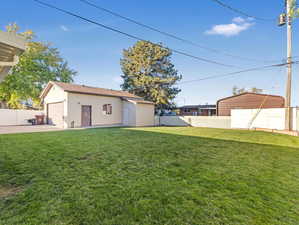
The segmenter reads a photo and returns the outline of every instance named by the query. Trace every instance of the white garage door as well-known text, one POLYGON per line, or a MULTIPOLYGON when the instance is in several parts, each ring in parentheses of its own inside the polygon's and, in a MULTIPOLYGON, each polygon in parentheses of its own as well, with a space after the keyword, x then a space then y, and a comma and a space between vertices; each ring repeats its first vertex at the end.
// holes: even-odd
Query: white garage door
POLYGON ((48 106, 48 124, 63 128, 64 124, 63 118, 64 112, 64 103, 62 102, 58 102, 60 103, 49 103, 48 106))

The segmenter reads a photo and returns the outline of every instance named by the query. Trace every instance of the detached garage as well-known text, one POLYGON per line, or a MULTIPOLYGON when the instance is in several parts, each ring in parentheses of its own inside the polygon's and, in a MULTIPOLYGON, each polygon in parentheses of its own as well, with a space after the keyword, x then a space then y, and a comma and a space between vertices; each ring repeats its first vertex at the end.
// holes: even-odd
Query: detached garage
POLYGON ((119 91, 108 89, 58 82, 49 82, 48 84, 40 96, 44 105, 45 114, 47 117, 47 123, 62 128, 88 127, 93 126, 117 125, 132 126, 154 126, 154 103, 145 100, 140 97, 124 91, 119 91))
POLYGON ((280 96, 263 94, 251 93, 248 92, 232 96, 218 100, 217 103, 217 116, 231 116, 231 110, 234 109, 249 109, 270 108, 283 108, 284 106, 284 98, 280 96))

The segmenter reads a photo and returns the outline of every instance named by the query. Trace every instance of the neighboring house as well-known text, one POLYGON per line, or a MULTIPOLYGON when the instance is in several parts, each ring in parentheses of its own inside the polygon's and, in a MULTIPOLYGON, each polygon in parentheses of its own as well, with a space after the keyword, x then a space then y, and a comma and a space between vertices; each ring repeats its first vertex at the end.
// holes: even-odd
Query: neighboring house
POLYGON ((246 92, 241 94, 232 96, 218 100, 217 103, 217 115, 220 116, 230 116, 231 114, 231 110, 234 109, 249 109, 270 108, 283 108, 285 103, 284 97, 280 96, 263 94, 251 93, 246 92))
POLYGON ((7 32, 0 31, 0 82, 3 80, 8 73, 10 69, 18 63, 19 59, 18 55, 19 55, 25 50, 25 46, 26 42, 24 38, 12 32, 11 33, 7 32))
POLYGON ((84 127, 106 125, 144 126, 154 126, 154 103, 144 100, 140 97, 124 91, 119 91, 108 89, 92 87, 81 85, 71 84, 59 82, 49 82, 40 96, 44 105, 45 114, 47 118, 47 122, 62 128, 84 127))
POLYGON ((207 105, 192 105, 184 106, 177 108, 180 110, 179 114, 183 116, 215 116, 216 114, 216 105, 211 105, 205 104, 207 105))

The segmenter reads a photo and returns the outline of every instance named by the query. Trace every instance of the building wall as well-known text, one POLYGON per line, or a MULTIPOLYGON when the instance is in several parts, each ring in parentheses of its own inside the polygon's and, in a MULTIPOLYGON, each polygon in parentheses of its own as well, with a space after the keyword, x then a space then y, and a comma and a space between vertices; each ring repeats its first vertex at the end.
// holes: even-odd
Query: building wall
POLYGON ((67 93, 63 92, 65 91, 59 87, 55 85, 49 90, 49 91, 47 95, 46 95, 44 99, 44 103, 50 103, 66 101, 67 97, 67 93))
POLYGON ((155 112, 154 110, 155 106, 151 104, 137 104, 136 107, 136 126, 154 126, 155 122, 155 112))
POLYGON ((188 111, 185 110, 185 108, 180 108, 180 114, 178 115, 185 116, 215 116, 216 114, 216 109, 208 109, 200 108, 202 109, 196 108, 189 108, 187 109, 188 111))
POLYGON ((199 115, 202 116, 215 116, 216 114, 216 109, 201 109, 201 111, 199 115))
POLYGON ((231 128, 231 121, 230 117, 226 117, 210 116, 209 117, 205 116, 161 116, 160 118, 156 118, 156 124, 159 120, 160 124, 158 125, 173 126, 187 126, 200 127, 219 128, 223 128, 228 129, 226 128, 231 128))
POLYGON ((184 109, 186 108, 181 108, 180 111, 180 115, 187 116, 193 116, 198 115, 198 108, 190 108, 186 109, 188 108, 184 109))
POLYGON ((43 111, 27 110, 20 110, 4 109, 0 109, 0 126, 8 126, 25 125, 29 125, 28 120, 31 119, 35 118, 36 115, 43 115, 43 111))
POLYGON ((81 105, 92 105, 92 113, 91 117, 92 121, 92 126, 103 125, 107 125, 122 124, 122 120, 123 106, 122 100, 118 97, 111 97, 91 95, 78 94, 72 93, 68 93, 68 98, 67 104, 68 110, 66 118, 67 127, 71 127, 72 122, 74 122, 74 127, 81 127, 81 105), (102 110, 104 104, 112 104, 112 115, 105 115, 102 110))
POLYGON ((279 96, 268 96, 248 93, 248 94, 241 95, 217 101, 217 115, 220 116, 230 116, 231 114, 231 110, 234 109, 259 109, 264 101, 262 108, 280 108, 284 107, 284 98, 279 96))
POLYGON ((123 102, 123 125, 128 126, 136 126, 136 104, 132 102, 124 101, 123 102))

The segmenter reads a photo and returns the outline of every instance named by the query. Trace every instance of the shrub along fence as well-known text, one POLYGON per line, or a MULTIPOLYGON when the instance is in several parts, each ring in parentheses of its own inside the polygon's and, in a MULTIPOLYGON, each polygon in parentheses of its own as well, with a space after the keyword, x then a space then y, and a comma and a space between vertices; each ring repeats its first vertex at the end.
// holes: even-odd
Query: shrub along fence
POLYGON ((43 115, 43 111, 29 110, 20 110, 4 109, 0 109, 0 126, 6 126, 25 125, 29 125, 28 120, 31 119, 35 118, 36 115, 43 115))

